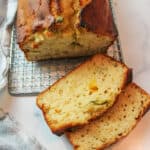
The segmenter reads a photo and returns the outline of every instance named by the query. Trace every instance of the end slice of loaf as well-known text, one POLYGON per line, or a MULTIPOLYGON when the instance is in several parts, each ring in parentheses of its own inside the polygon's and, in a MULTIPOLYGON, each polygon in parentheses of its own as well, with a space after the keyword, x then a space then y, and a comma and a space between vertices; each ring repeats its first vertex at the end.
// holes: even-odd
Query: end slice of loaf
POLYGON ((123 92, 119 95, 118 100, 115 105, 111 108, 100 118, 83 127, 84 128, 77 129, 76 131, 70 132, 67 133, 69 139, 73 145, 75 150, 96 150, 105 148, 114 143, 120 139, 128 134, 135 126, 150 106, 150 95, 149 95, 143 90, 135 84, 131 82, 126 88, 123 92))
POLYGON ((57 133, 57 134, 61 133, 67 129, 73 127, 86 124, 91 120, 96 118, 106 111, 110 107, 114 104, 117 96, 120 92, 124 85, 127 83, 130 70, 123 64, 107 56, 97 54, 87 61, 78 67, 63 78, 58 81, 53 85, 43 92, 37 97, 37 104, 43 112, 46 121, 51 129, 53 133, 57 133))

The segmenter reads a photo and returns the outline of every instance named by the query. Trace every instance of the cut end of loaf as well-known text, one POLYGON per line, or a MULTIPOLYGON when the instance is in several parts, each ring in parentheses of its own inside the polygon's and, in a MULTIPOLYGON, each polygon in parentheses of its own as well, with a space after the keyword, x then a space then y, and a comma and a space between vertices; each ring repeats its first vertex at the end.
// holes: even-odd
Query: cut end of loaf
POLYGON ((37 103, 39 107, 40 107, 44 114, 45 119, 51 129, 53 133, 63 132, 69 128, 84 125, 88 123, 89 121, 94 119, 98 117, 114 104, 117 96, 121 91, 121 90, 126 84, 128 80, 128 76, 129 70, 125 65, 107 56, 98 54, 79 66, 63 78, 58 81, 45 91, 40 94, 37 98, 37 103))
POLYGON ((128 134, 135 127, 137 123, 145 113, 150 106, 150 95, 145 92, 145 91, 135 84, 131 83, 125 88, 119 96, 117 101, 115 105, 111 108, 100 118, 94 121, 80 129, 76 129, 75 131, 69 132, 67 134, 69 139, 73 145, 75 150, 86 150, 84 149, 92 150, 103 149, 118 141, 120 139, 128 134))
POLYGON ((50 38, 42 32, 36 33, 29 37, 29 40, 26 40, 25 44, 23 46, 22 44, 22 49, 24 49, 26 57, 29 61, 33 61, 46 59, 53 58, 65 58, 66 56, 69 57, 76 57, 95 54, 98 53, 106 53, 108 47, 112 44, 113 40, 110 38, 106 36, 103 36, 99 37, 96 35, 92 33, 86 32, 84 30, 84 33, 79 32, 77 36, 75 33, 69 33, 53 34, 50 38), (30 39, 34 39, 35 40, 30 40, 30 39))

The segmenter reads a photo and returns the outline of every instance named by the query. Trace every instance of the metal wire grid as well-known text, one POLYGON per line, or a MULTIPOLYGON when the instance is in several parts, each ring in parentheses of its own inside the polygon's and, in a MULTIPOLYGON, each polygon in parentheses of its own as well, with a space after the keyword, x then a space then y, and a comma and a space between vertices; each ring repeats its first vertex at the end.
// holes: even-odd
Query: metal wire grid
MULTIPOLYGON (((8 76, 8 90, 11 95, 35 95, 54 83, 57 80, 63 76, 74 68, 82 62, 86 60, 88 58, 86 57, 75 58, 65 59, 49 60, 37 62, 30 62, 26 61, 26 60, 22 51, 21 51, 16 43, 16 39, 15 28, 12 33, 11 44, 11 53, 10 68, 8 76)), ((122 54, 120 47, 119 39, 117 39, 114 43, 109 49, 107 53, 110 56, 116 59, 116 60, 123 61, 122 54)))
MULTIPOLYGON (((22 51, 21 51, 16 43, 16 38, 15 31, 13 31, 12 39, 11 54, 11 60, 10 65, 8 85, 9 93, 13 95, 27 95, 36 94, 40 92, 52 84, 71 70, 76 66, 87 59, 87 57, 74 58, 66 59, 49 60, 37 62, 30 62, 26 61, 26 60, 22 51)), ((122 60, 122 59, 119 47, 119 43, 116 41, 113 46, 110 47, 108 51, 108 55, 113 57, 118 60, 122 60)))

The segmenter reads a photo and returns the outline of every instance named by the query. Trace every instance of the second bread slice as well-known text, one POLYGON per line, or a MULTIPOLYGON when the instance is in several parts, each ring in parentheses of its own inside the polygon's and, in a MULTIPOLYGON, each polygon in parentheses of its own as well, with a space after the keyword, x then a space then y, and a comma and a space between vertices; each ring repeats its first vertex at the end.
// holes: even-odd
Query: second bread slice
MULTIPOLYGON (((147 111, 150 107, 150 95, 134 83, 131 83, 124 89, 118 97, 118 99, 115 105, 106 112, 103 116, 96 120, 91 122, 87 125, 79 129, 67 133, 69 139, 73 145, 74 146, 74 150, 102 150, 107 147, 121 139, 129 134, 131 130, 135 127, 138 122, 147 111)), ((125 146, 124 150, 127 148, 125 146)), ((137 149, 133 148, 133 150, 137 149)))
POLYGON ((43 112, 46 121, 53 132, 58 134, 63 132, 67 129, 73 127, 86 124, 91 120, 96 118, 106 111, 109 108, 113 105, 115 101, 117 96, 121 91, 121 90, 128 81, 129 74, 130 70, 123 64, 114 60, 107 56, 97 54, 87 61, 78 67, 66 76, 58 81, 53 85, 43 92, 37 97, 37 103, 43 112))

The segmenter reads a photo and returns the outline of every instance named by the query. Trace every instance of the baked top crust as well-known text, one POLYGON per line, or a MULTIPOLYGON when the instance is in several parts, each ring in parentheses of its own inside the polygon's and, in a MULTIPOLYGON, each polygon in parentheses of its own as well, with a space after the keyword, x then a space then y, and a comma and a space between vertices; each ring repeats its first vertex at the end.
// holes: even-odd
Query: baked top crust
POLYGON ((20 43, 24 42, 26 38, 30 36, 33 33, 40 31, 47 30, 52 31, 56 29, 57 28, 59 28, 62 32, 68 30, 76 30, 76 28, 85 28, 87 31, 95 33, 98 35, 104 35, 109 36, 113 38, 117 35, 117 33, 113 20, 113 18, 109 3, 109 0, 76 0, 78 1, 70 0, 19 0, 17 15, 16 28, 17 26, 17 39, 18 43, 20 43), (60 22, 62 18, 64 19, 63 23, 60 23, 60 22), (72 17, 72 16, 76 16, 77 17, 72 17))

